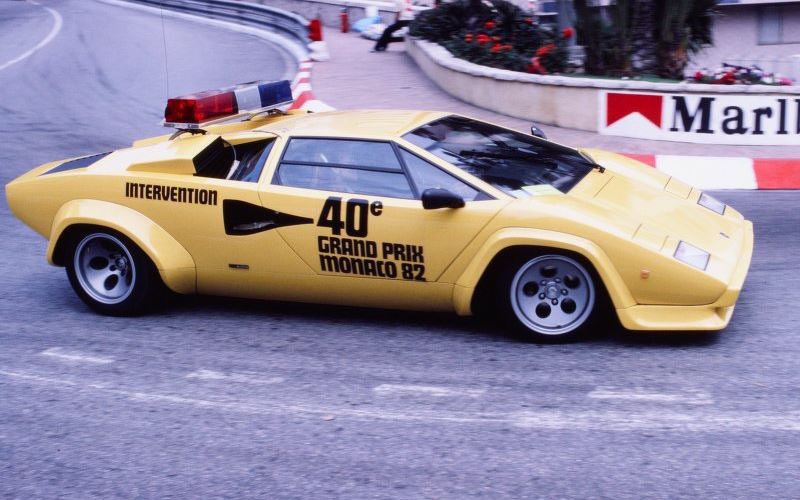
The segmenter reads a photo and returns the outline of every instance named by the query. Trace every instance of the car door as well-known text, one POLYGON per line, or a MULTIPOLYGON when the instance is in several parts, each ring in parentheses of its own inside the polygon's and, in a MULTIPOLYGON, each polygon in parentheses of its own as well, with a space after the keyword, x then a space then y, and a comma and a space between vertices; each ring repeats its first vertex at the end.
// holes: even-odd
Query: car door
POLYGON ((409 307, 427 309, 449 309, 453 283, 442 283, 438 279, 456 257, 506 202, 491 197, 389 141, 339 138, 293 137, 286 145, 271 181, 260 194, 265 208, 282 213, 295 223, 284 225, 277 230, 297 255, 321 278, 305 284, 301 293, 307 300, 387 307, 409 307), (462 196, 465 201, 463 208, 425 210, 419 197, 427 185, 431 187, 444 187, 462 196))
MULTIPOLYGON (((259 181, 279 139, 274 135, 262 133, 242 133, 211 145, 197 160, 197 174, 190 176, 171 176, 180 190, 175 197, 183 203, 160 204, 160 213, 152 215, 187 249, 195 262, 198 293, 247 297, 265 297, 263 290, 268 289, 276 274, 315 274, 271 227, 263 225, 271 214, 263 215, 259 193, 259 181)), ((159 184, 172 184, 162 180, 159 184)))

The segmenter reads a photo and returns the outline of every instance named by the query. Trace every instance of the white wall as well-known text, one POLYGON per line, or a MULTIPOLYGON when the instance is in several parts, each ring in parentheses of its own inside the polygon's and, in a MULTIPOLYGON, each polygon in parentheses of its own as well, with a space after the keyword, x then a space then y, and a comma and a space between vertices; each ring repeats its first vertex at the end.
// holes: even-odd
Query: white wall
MULTIPOLYGON (((741 6, 724 6, 719 8, 721 15, 716 21, 714 35, 714 46, 706 49, 692 58, 691 68, 702 67, 715 68, 723 62, 757 64, 765 70, 778 72, 800 78, 800 60, 795 60, 793 67, 789 56, 800 55, 800 43, 791 43, 759 45, 758 31, 759 17, 759 7, 751 4, 741 6), (777 58, 783 61, 772 62, 777 58)), ((784 12, 783 31, 786 37, 791 31, 800 35, 800 2, 783 5, 784 12)), ((794 36, 796 41, 800 36, 794 36)))

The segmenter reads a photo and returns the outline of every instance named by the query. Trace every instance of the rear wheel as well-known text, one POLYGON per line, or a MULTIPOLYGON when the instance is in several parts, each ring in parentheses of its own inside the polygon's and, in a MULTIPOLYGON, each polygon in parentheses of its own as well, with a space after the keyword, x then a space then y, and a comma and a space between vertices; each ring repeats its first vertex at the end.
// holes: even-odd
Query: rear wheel
POLYGON ((499 304, 504 316, 511 325, 531 339, 541 342, 563 342, 576 339, 583 333, 594 311, 596 302, 596 292, 595 281, 589 269, 577 259, 565 255, 555 254, 544 254, 532 258, 516 259, 508 263, 500 274, 499 298, 504 302, 499 304))
POLYGON ((164 288, 156 268, 147 256, 129 239, 114 231, 99 228, 73 236, 69 258, 65 266, 70 283, 77 294, 89 307, 102 314, 122 316, 140 314, 150 309, 158 302, 164 288))

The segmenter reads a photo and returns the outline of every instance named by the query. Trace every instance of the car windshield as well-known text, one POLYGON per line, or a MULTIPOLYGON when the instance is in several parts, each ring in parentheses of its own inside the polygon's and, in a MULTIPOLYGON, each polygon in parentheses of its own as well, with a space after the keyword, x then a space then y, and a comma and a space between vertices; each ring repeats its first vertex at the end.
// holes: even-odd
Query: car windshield
POLYGON ((539 138, 459 116, 449 116, 424 125, 406 134, 403 138, 507 193, 518 198, 530 197, 537 192, 536 186, 548 185, 565 193, 574 187, 593 168, 593 164, 576 150, 555 144, 539 138))

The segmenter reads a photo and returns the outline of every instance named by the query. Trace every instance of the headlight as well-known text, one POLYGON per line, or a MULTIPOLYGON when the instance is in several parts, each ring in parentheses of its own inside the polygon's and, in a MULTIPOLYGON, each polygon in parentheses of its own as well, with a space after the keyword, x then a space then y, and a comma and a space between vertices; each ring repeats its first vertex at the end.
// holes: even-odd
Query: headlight
POLYGON ((703 192, 699 197, 698 204, 723 216, 727 205, 724 203, 703 192))
POLYGON ((675 258, 685 263, 702 270, 705 270, 709 262, 710 254, 684 241, 680 241, 674 254, 675 258))

